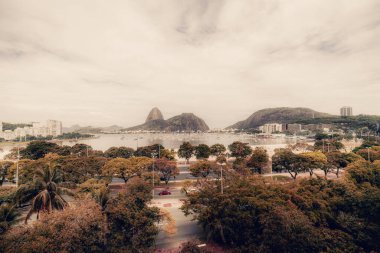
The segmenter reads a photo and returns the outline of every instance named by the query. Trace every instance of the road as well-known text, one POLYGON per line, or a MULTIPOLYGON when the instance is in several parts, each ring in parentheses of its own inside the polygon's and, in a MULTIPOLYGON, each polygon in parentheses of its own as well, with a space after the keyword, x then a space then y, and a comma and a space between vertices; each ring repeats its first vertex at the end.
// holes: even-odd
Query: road
POLYGON ((160 191, 165 188, 156 188, 155 193, 155 197, 152 202, 152 205, 161 208, 159 209, 167 210, 175 221, 175 232, 172 234, 166 232, 162 228, 159 233, 157 237, 156 244, 157 249, 176 249, 184 242, 200 238, 202 234, 201 228, 197 225, 196 221, 192 221, 192 217, 186 217, 180 209, 179 209, 182 204, 181 199, 185 199, 185 195, 181 193, 179 188, 169 188, 172 194, 173 195, 160 196, 158 195, 160 191))

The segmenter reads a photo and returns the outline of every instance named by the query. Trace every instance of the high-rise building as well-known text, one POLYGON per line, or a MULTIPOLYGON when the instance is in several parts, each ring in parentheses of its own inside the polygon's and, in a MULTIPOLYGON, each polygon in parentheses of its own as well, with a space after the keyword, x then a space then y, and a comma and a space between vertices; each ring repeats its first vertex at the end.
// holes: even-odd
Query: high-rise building
POLYGON ((273 123, 271 124, 266 124, 260 127, 260 130, 263 132, 261 133, 269 134, 278 132, 282 132, 283 131, 282 124, 273 123))
POLYGON ((62 123, 61 121, 53 120, 48 120, 46 125, 47 127, 47 134, 56 137, 54 136, 62 135, 62 123))
POLYGON ((353 116, 353 112, 352 107, 346 106, 342 107, 340 110, 340 114, 342 117, 353 116))

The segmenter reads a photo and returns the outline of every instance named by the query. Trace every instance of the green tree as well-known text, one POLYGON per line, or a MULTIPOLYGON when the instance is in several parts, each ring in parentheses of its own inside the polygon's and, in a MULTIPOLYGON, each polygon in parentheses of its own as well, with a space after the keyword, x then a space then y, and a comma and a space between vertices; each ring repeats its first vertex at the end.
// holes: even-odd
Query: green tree
POLYGON ((152 159, 145 157, 132 157, 127 159, 123 158, 115 158, 109 161, 103 166, 102 171, 102 175, 108 177, 117 176, 121 178, 126 182, 132 177, 141 175, 145 171, 152 165, 152 159))
POLYGON ((232 157, 239 158, 243 158, 243 159, 249 156, 252 152, 252 150, 248 143, 244 143, 237 141, 229 145, 228 148, 230 151, 232 157))
POLYGON ((266 150, 264 148, 258 147, 254 149, 251 156, 248 161, 247 164, 248 167, 252 168, 253 172, 260 173, 262 173, 264 168, 268 165, 269 159, 269 157, 266 150))
POLYGON ((186 159, 187 163, 188 163, 190 158, 192 157, 194 152, 194 148, 191 144, 190 142, 184 142, 184 143, 180 145, 178 152, 178 157, 186 159))
POLYGON ((311 177, 312 177, 315 169, 322 169, 327 163, 327 159, 326 155, 321 152, 308 152, 304 153, 301 153, 300 156, 304 159, 305 165, 305 169, 309 172, 310 176, 311 177))
POLYGON ((210 147, 210 151, 211 155, 216 156, 216 157, 220 156, 226 152, 226 147, 222 144, 215 144, 210 147))
POLYGON ((289 149, 277 149, 272 157, 272 165, 273 171, 283 171, 283 170, 287 171, 294 180, 297 178, 298 174, 304 172, 306 163, 307 162, 305 158, 299 155, 295 154, 289 149))
POLYGON ((209 158, 210 154, 210 149, 208 145, 204 144, 200 144, 194 148, 195 152, 194 152, 197 159, 205 159, 209 158))
POLYGON ((2 186, 5 179, 6 177, 7 179, 9 169, 13 164, 13 162, 9 161, 0 161, 0 187, 2 186))
POLYGON ((112 147, 110 148, 104 152, 104 155, 109 158, 129 158, 133 156, 135 151, 134 150, 134 149, 127 147, 112 147))
POLYGON ((50 153, 54 153, 60 147, 56 144, 51 142, 43 141, 32 141, 27 145, 25 149, 20 150, 20 154, 22 158, 27 159, 31 159, 36 160, 43 157, 47 154, 50 153))
POLYGON ((10 227, 13 224, 18 221, 21 214, 15 207, 16 206, 11 203, 0 204, 0 236, 6 232, 10 227))
POLYGON ((92 150, 93 151, 92 147, 86 144, 80 143, 76 143, 78 144, 73 145, 71 149, 71 154, 77 156, 87 156, 91 155, 92 150))
POLYGON ((154 164, 155 170, 159 171, 162 177, 162 178, 165 182, 165 184, 168 184, 169 180, 179 174, 179 171, 177 167, 176 162, 168 160, 169 159, 163 158, 159 158, 161 159, 155 159, 154 164))
POLYGON ((216 165, 215 162, 213 162, 205 160, 200 160, 193 164, 191 164, 189 169, 191 173, 194 177, 198 177, 200 176, 204 178, 205 178, 216 169, 216 165))
POLYGON ((107 235, 107 250, 110 252, 149 252, 154 245, 155 239, 159 231, 156 225, 160 220, 159 209, 155 207, 148 207, 146 203, 139 198, 126 194, 120 194, 109 201, 105 212, 107 217, 109 233, 107 235))

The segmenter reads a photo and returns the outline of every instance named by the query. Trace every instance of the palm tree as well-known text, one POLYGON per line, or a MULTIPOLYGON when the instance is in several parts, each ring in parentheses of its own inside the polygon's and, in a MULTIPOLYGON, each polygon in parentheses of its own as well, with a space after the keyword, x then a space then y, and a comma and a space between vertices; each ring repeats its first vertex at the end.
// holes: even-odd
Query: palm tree
MULTIPOLYGON (((50 168, 50 166, 46 166, 45 168, 36 170, 34 180, 32 184, 20 187, 19 191, 17 191, 23 195, 22 199, 23 201, 32 200, 31 207, 25 219, 25 225, 33 213, 37 213, 37 220, 39 217, 39 213, 44 211, 49 212, 53 210, 61 210, 65 208, 68 204, 66 200, 61 196, 64 194, 73 195, 71 191, 65 188, 59 186, 59 182, 61 181, 60 174, 57 168, 50 168)), ((21 194, 15 194, 19 196, 21 194)))
POLYGON ((18 221, 19 220, 18 218, 20 215, 20 213, 16 210, 14 205, 10 203, 8 203, 0 205, 0 235, 8 230, 9 226, 18 221))

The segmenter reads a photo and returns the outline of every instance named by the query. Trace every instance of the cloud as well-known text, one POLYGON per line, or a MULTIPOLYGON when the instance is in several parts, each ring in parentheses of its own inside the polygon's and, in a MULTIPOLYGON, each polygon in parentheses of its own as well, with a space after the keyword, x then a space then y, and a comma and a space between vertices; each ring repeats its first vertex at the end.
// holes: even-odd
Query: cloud
POLYGON ((0 101, 1 121, 25 121, 55 118, 63 120, 65 125, 77 123, 84 124, 105 125, 118 124, 130 126, 143 122, 151 107, 158 106, 167 118, 182 112, 193 112, 205 119, 211 127, 223 127, 245 118, 255 111, 265 107, 286 106, 304 106, 336 114, 342 105, 352 105, 357 113, 379 114, 380 101, 374 96, 380 92, 380 15, 380 3, 375 0, 352 1, 302 0, 277 1, 273 0, 163 0, 117 1, 95 0, 74 1, 42 0, 37 3, 18 0, 0 0, 0 101))

